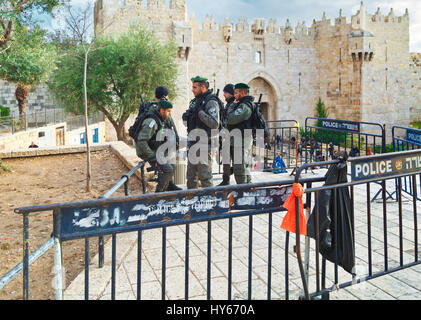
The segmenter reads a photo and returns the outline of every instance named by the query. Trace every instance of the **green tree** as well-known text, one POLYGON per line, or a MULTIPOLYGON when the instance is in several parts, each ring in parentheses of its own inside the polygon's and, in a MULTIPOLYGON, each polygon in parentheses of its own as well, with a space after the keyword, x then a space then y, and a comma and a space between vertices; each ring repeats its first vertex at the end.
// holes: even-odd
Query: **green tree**
MULTIPOLYGON (((118 38, 107 36, 98 37, 95 41, 94 46, 88 58, 87 87, 87 97, 90 112, 95 111, 101 111, 113 125, 119 141, 128 141, 128 136, 125 128, 125 124, 130 115, 138 110, 140 103, 140 92, 147 99, 153 99, 155 87, 162 85, 167 86, 172 94, 170 98, 175 98, 177 71, 176 57, 177 47, 173 41, 162 43, 154 33, 141 24, 136 24, 118 38)), ((84 60, 86 56, 84 50, 80 48, 74 48, 63 55, 58 63, 58 71, 51 77, 49 85, 57 100, 68 110, 76 114, 83 114, 84 96, 84 60)))
POLYGON ((56 52, 54 46, 47 44, 44 40, 45 32, 38 27, 31 28, 19 26, 16 30, 15 34, 15 38, 8 50, 5 50, 0 53, 0 77, 7 81, 17 83, 15 94, 18 102, 19 112, 21 119, 26 112, 27 97, 30 91, 30 86, 45 83, 48 79, 49 74, 54 70, 55 66, 56 52))
POLYGON ((317 117, 320 118, 328 118, 328 113, 327 108, 326 108, 324 103, 320 97, 317 103, 316 108, 317 117))
MULTIPOLYGON (((87 152, 87 192, 90 192, 92 187, 91 177, 92 173, 91 167, 90 148, 90 136, 88 128, 88 105, 87 84, 88 62, 88 57, 94 46, 93 37, 93 23, 94 19, 93 14, 93 8, 92 4, 88 2, 83 8, 79 8, 74 11, 70 5, 65 6, 67 15, 66 20, 66 29, 63 36, 59 33, 56 33, 53 40, 55 37, 58 50, 65 53, 69 48, 78 47, 84 52, 84 73, 83 77, 84 105, 85 133, 87 152)), ((108 26, 114 22, 110 21, 108 26)))
POLYGON ((34 11, 51 14, 54 8, 65 2, 64 0, 0 0, 0 50, 7 50, 14 37, 15 29, 18 24, 30 20, 31 15, 34 11))

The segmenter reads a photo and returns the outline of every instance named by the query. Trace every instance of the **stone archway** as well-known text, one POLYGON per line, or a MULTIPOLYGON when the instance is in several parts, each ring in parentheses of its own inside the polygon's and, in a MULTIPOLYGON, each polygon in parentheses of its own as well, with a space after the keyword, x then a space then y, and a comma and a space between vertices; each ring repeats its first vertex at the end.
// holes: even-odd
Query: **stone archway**
POLYGON ((263 78, 258 76, 252 80, 248 83, 251 88, 250 94, 256 98, 255 102, 259 102, 258 101, 260 94, 263 94, 261 108, 262 106, 262 111, 267 121, 277 120, 277 105, 278 99, 275 91, 272 86, 267 80, 263 78))

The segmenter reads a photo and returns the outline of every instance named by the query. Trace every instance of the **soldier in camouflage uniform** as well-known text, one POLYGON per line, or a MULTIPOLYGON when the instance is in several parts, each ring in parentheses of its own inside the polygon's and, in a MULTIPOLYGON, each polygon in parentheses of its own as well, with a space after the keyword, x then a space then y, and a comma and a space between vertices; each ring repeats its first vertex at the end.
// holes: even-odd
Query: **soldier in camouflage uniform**
MULTIPOLYGON (((226 127, 227 117, 227 113, 232 104, 235 104, 234 89, 234 85, 232 84, 228 84, 224 87, 223 94, 226 101, 225 111, 223 115, 221 115, 221 120, 224 124, 224 127, 226 127)), ((224 164, 223 165, 223 180, 221 184, 218 186, 226 186, 230 185, 230 178, 232 174, 232 170, 231 163, 233 155, 233 153, 231 149, 230 151, 230 163, 224 164)), ((225 140, 222 140, 222 143, 225 143, 225 140)), ((228 140, 227 143, 229 142, 228 140)))
MULTIPOLYGON (((187 189, 196 189, 199 187, 198 183, 201 182, 201 187, 206 188, 213 186, 212 165, 212 151, 211 147, 212 143, 212 130, 218 130, 220 122, 219 113, 219 106, 217 98, 209 88, 209 84, 208 79, 199 76, 191 79, 193 84, 192 92, 196 98, 191 103, 189 110, 183 115, 183 119, 187 124, 187 130, 189 135, 193 130, 199 129, 203 130, 207 135, 207 139, 206 143, 208 148, 207 162, 205 163, 192 164, 190 160, 190 156, 188 157, 187 174, 187 189)), ((191 141, 189 139, 188 146, 189 151, 192 146, 201 143, 201 140, 191 141)))
POLYGON ((251 183, 252 156, 253 144, 253 140, 252 135, 244 135, 246 129, 253 129, 252 126, 251 119, 254 108, 254 97, 248 95, 250 87, 246 84, 240 83, 235 86, 235 97, 236 103, 230 105, 227 111, 227 125, 230 132, 235 129, 239 129, 242 133, 243 138, 241 142, 237 142, 233 137, 231 140, 231 146, 234 150, 234 154, 242 155, 242 161, 240 161, 234 157, 234 174, 237 184, 246 184, 251 183))
POLYGON ((152 108, 146 116, 141 125, 141 129, 139 133, 136 145, 136 150, 138 157, 143 159, 149 163, 154 168, 158 171, 158 184, 156 189, 156 193, 182 190, 174 184, 173 179, 175 168, 175 164, 162 164, 158 162, 157 156, 157 152, 160 146, 166 142, 164 141, 157 141, 157 136, 159 132, 165 129, 168 130, 172 130, 175 138, 175 134, 171 117, 171 112, 173 107, 172 103, 162 99, 158 104, 158 108, 152 108))

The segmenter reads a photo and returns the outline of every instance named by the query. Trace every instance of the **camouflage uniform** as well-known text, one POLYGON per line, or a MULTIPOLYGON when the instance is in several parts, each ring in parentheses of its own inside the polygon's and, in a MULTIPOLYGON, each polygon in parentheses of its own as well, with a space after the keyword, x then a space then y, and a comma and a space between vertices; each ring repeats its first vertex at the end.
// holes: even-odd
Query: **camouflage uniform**
MULTIPOLYGON (((187 123, 188 133, 196 129, 202 129, 207 133, 208 137, 208 142, 207 140, 208 148, 207 163, 192 164, 188 158, 187 173, 187 189, 198 189, 198 183, 200 180, 202 188, 213 187, 212 162, 212 154, 211 145, 212 139, 211 130, 219 129, 219 103, 209 95, 213 95, 211 89, 201 96, 193 100, 188 111, 184 114, 183 118, 187 123)), ((194 145, 202 142, 199 141, 189 141, 189 149, 194 145)))
MULTIPOLYGON (((226 182, 224 183, 229 184, 230 182, 230 178, 232 174, 231 167, 232 169, 231 164, 233 161, 233 148, 230 148, 230 163, 228 164, 223 164, 223 182, 226 182)), ((231 109, 235 107, 235 99, 233 96, 232 98, 228 100, 225 108, 225 112, 224 117, 225 117, 225 121, 227 121, 227 117, 228 111, 231 107, 231 109)), ((222 141, 222 143, 225 143, 225 141, 222 141)))
POLYGON ((247 129, 253 129, 250 121, 253 111, 253 104, 254 98, 250 96, 242 97, 238 103, 239 104, 231 104, 227 111, 227 119, 228 129, 231 131, 238 128, 243 134, 243 141, 240 143, 235 141, 233 137, 231 140, 231 147, 234 153, 242 154, 243 158, 242 163, 236 164, 235 161, 236 160, 233 156, 234 166, 234 173, 237 184, 244 184, 251 183, 252 156, 253 144, 253 140, 252 136, 245 136, 243 132, 247 129))
POLYGON ((156 193, 168 191, 167 190, 169 186, 172 182, 175 170, 175 165, 171 164, 157 164, 156 153, 159 148, 164 142, 156 140, 159 131, 166 129, 174 131, 172 118, 170 118, 164 121, 161 116, 157 108, 153 108, 148 114, 142 124, 136 145, 136 152, 139 158, 141 158, 149 162, 153 166, 157 165, 158 169, 158 184, 156 189, 156 193))

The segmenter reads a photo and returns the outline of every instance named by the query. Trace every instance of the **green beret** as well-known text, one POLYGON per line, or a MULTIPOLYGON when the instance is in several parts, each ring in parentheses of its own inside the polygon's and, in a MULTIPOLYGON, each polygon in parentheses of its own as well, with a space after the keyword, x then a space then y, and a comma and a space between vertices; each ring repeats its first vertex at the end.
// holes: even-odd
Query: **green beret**
POLYGON ((244 83, 239 83, 235 85, 235 89, 245 89, 249 90, 250 88, 251 87, 244 83))
POLYGON ((201 83, 205 83, 209 80, 208 79, 203 77, 197 76, 195 77, 190 80, 194 83, 197 82, 201 83))
POLYGON ((159 107, 163 109, 172 109, 173 107, 172 103, 168 101, 164 100, 161 100, 159 103, 159 107))

